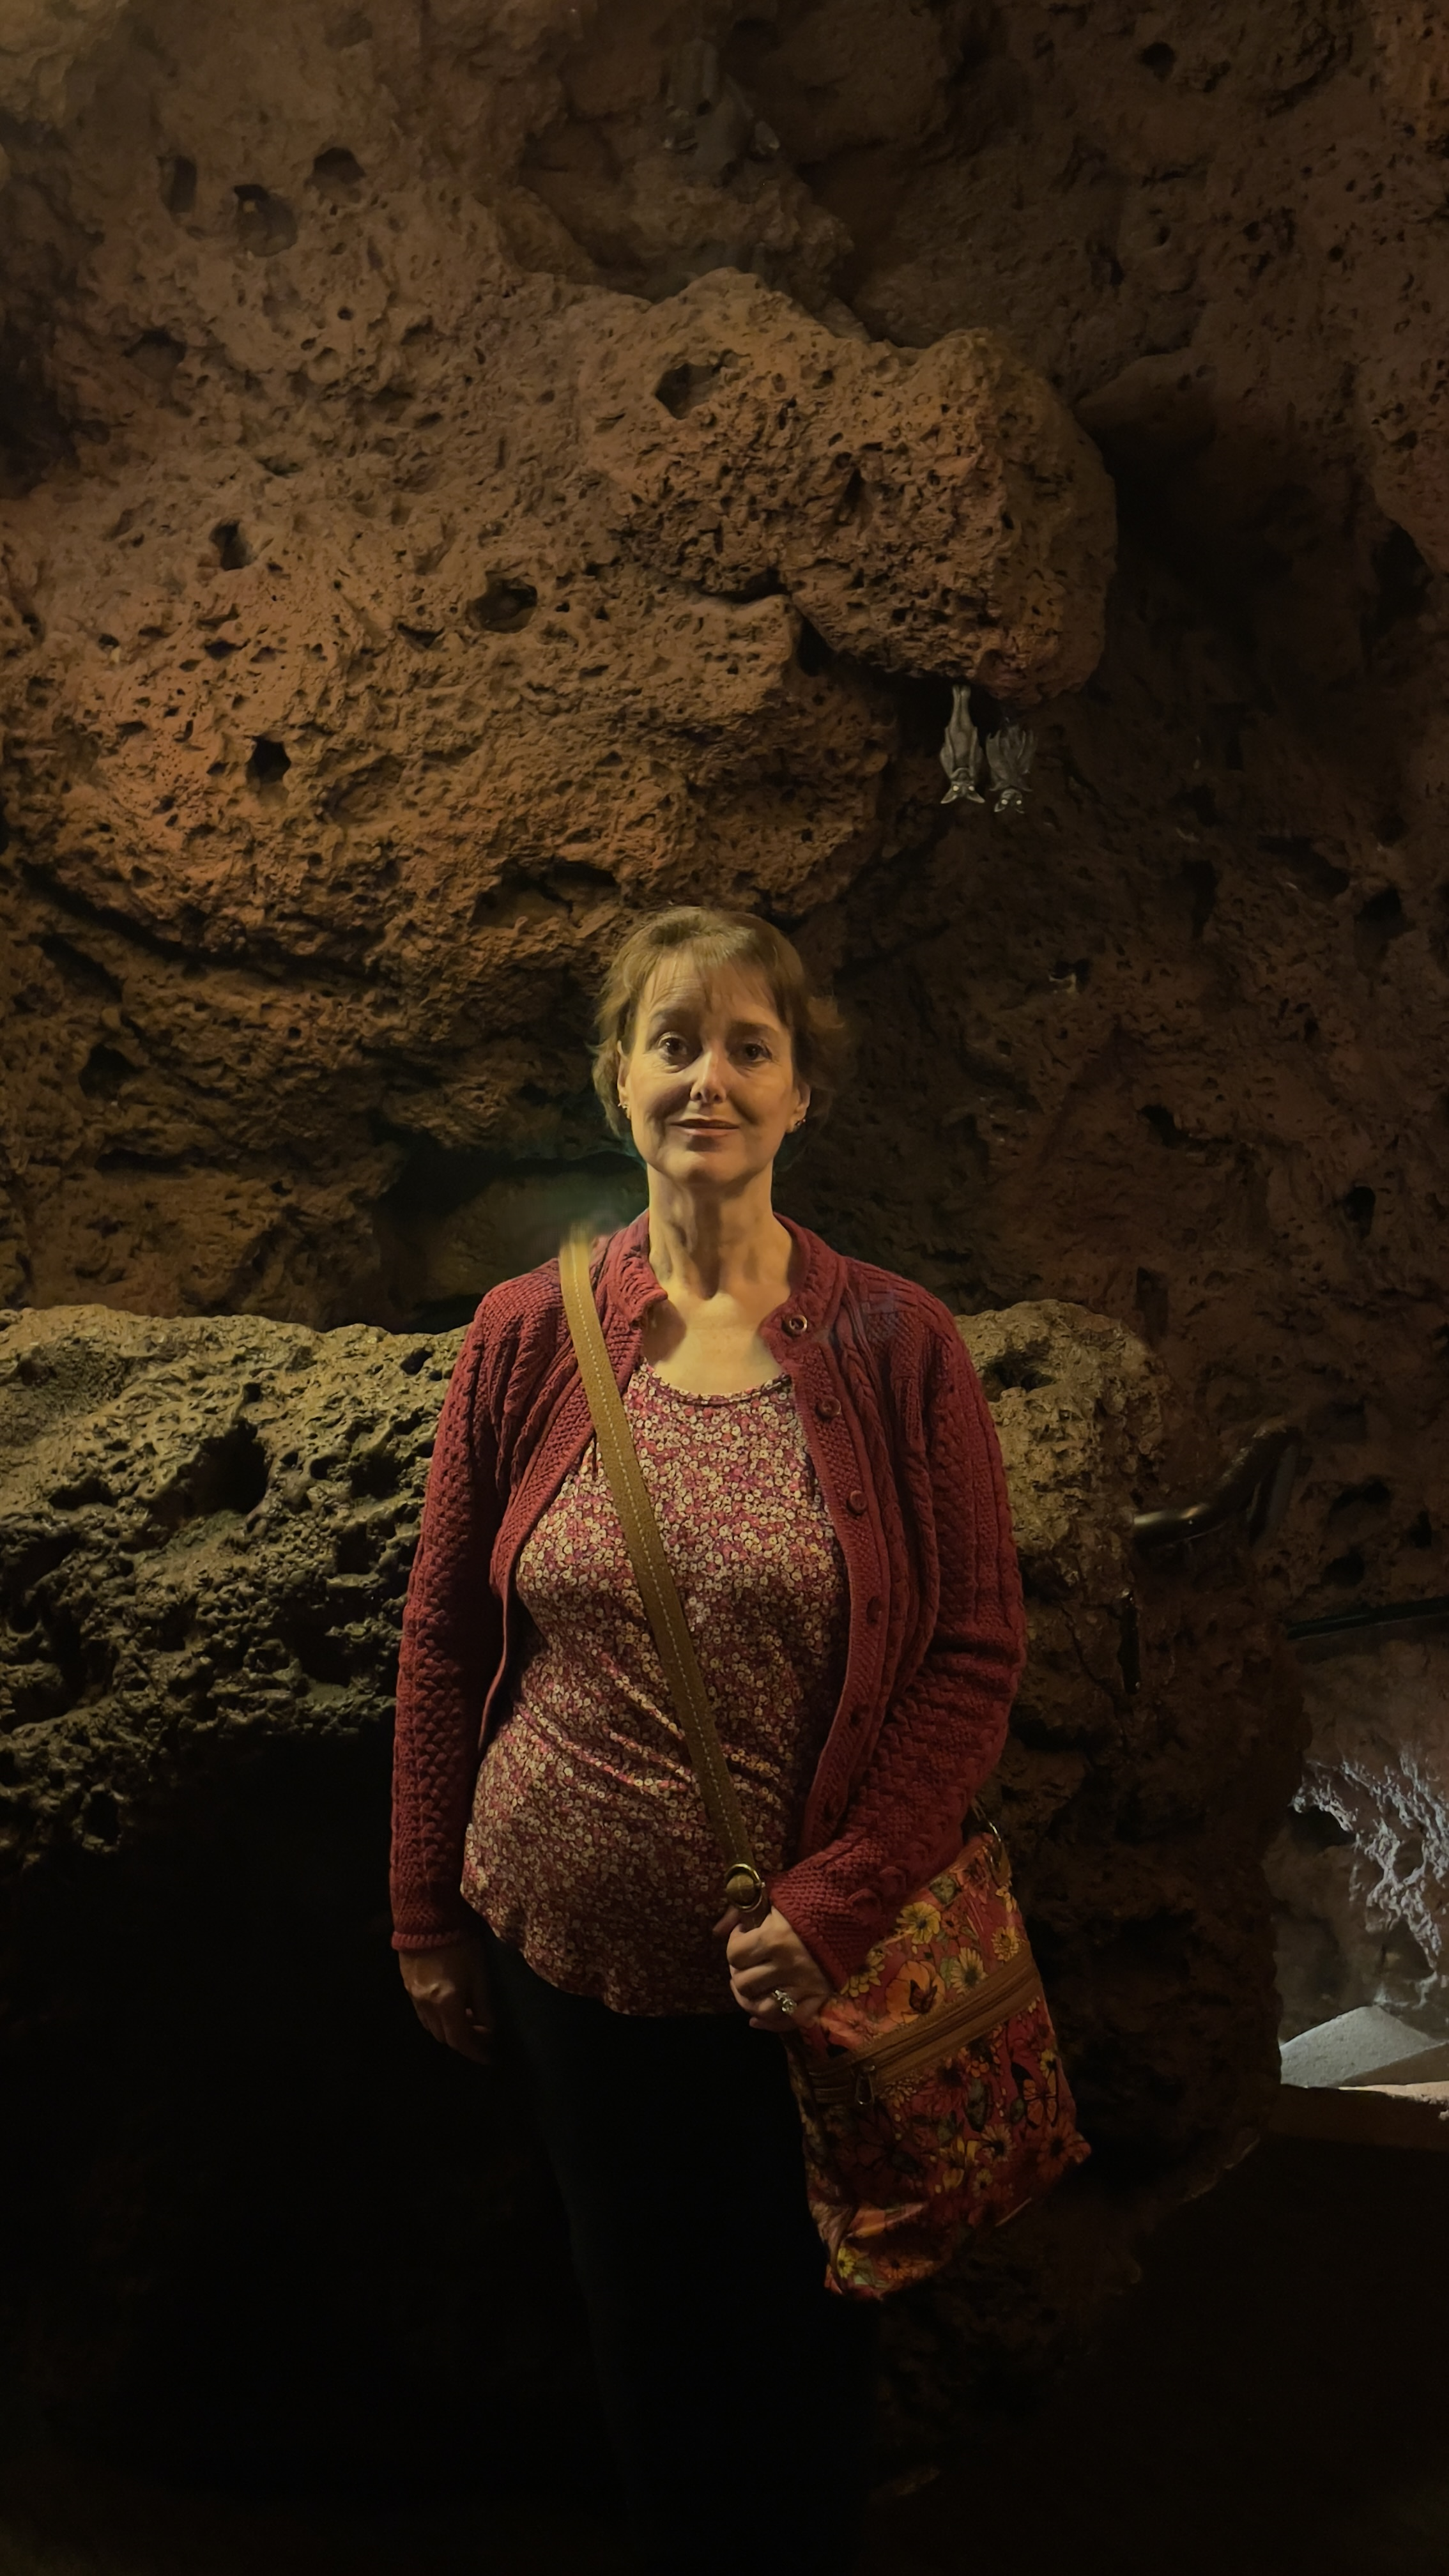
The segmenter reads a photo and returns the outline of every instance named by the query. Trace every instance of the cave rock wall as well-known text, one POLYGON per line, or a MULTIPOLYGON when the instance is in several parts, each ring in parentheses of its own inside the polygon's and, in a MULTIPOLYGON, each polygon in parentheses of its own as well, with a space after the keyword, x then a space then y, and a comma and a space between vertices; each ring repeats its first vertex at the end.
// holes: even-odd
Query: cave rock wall
MULTIPOLYGON (((232 2468, 252 2453, 319 2464, 364 2458, 387 2417, 391 2458, 446 2419, 477 2468, 504 2471, 565 2396, 590 2417, 585 2347, 551 2197, 513 2080, 450 2062, 414 2026, 388 1946, 385 1859, 390 1698, 401 1610, 435 1420, 458 1338, 316 1331, 256 1317, 158 1321, 94 1308, 21 1312, 0 1321, 0 2021, 7 2120, 0 2148, 5 2366, 54 2425, 232 2468)), ((952 2445, 968 2394, 1031 2376, 1128 2276, 1143 2229, 1239 2154, 1269 2114, 1277 2077, 1271 1922, 1259 1861, 1297 1776, 1298 1694, 1242 1549, 1154 1568, 1132 1549, 1132 1512, 1202 1481, 1215 1452, 1143 1345, 1112 1321, 1048 1301, 965 1327, 1001 1434, 1028 1595, 1032 1650, 1007 1752, 987 1795, 1005 1830, 1095 2157, 1049 2205, 890 2313, 884 2453, 895 2468, 952 2445)))
POLYGON ((1277 1609, 1312 1614, 1449 1592, 1443 1236, 1448 1204, 1449 473, 1445 465, 1449 35, 1425 0, 1081 0, 784 0, 680 23, 648 0, 374 3, 15 0, 1 36, 0 906, 0 1294, 148 1311, 437 1325, 546 1247, 563 1213, 624 1213, 638 1184, 600 1135, 583 1055, 590 989, 602 952, 639 904, 697 893, 764 905, 830 977, 861 1039, 855 1087, 788 1184, 796 1213, 974 1311, 1063 1296, 1139 1330, 1229 1444, 1270 1414, 1305 1427, 1304 1476, 1264 1568, 1277 1609), (949 682, 974 677, 1035 710, 1033 796, 1012 818, 940 803, 949 682), (1097 455, 1116 489, 1119 567, 1103 612, 1110 506, 1097 455))

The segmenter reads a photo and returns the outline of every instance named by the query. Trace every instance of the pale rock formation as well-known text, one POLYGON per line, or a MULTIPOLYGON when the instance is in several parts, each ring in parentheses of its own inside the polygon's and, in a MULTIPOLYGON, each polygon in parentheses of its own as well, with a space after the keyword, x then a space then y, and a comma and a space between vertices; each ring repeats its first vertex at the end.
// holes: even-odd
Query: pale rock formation
POLYGON ((1280 1975, 1288 2026, 1305 2028, 1328 2014, 1375 2003, 1412 2013, 1417 2029, 1449 2035, 1449 1653, 1441 1627, 1420 1632, 1336 1638, 1331 1656, 1305 1664, 1304 1695, 1312 1732, 1296 1807, 1268 1856, 1269 1881, 1280 1909, 1280 1975))

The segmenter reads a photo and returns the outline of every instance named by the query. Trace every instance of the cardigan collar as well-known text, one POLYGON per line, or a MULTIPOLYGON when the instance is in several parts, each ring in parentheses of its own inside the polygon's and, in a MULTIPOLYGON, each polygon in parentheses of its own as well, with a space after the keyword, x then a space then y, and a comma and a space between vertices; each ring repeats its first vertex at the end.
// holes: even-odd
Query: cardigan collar
MULTIPOLYGON (((831 1321, 839 1298, 843 1274, 841 1258, 813 1233, 782 1214, 779 1219, 794 1240, 792 1289, 788 1299, 765 1318, 760 1330, 768 1346, 797 1344, 803 1333, 817 1333, 831 1321)), ((667 1295, 650 1266, 648 1254, 649 1220, 647 1210, 610 1239, 605 1251, 602 1279, 609 1305, 618 1305, 632 1329, 640 1329, 648 1309, 667 1295)))

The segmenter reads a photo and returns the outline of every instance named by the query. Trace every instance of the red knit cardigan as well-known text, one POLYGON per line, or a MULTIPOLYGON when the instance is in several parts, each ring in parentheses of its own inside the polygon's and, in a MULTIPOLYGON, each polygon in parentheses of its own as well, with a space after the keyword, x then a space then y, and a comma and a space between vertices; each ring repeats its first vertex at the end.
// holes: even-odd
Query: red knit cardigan
MULTIPOLYGON (((849 1589, 848 1647, 840 1699, 806 1799, 797 1857, 767 1880, 770 1897, 837 1986, 859 1965, 909 1895, 958 1851, 963 1814, 999 1756, 1025 1645, 1020 1587, 999 1449, 977 1378, 947 1310, 921 1287, 841 1255, 785 1219, 795 1244, 792 1294, 760 1326, 762 1340, 792 1381, 806 1440, 844 1557, 849 1589)), ((396 1947, 422 1950, 455 1940, 472 1919, 460 1891, 463 1845, 481 1747, 507 1707, 519 1615, 514 1576, 521 1548, 592 1435, 563 1312, 556 1261, 485 1296, 461 1350, 441 1416, 405 1614, 397 1696, 392 1877, 396 1947)), ((664 1295, 647 1258, 648 1216, 608 1240, 593 1267, 605 1338, 621 1387, 637 1364, 645 1311, 664 1295)))

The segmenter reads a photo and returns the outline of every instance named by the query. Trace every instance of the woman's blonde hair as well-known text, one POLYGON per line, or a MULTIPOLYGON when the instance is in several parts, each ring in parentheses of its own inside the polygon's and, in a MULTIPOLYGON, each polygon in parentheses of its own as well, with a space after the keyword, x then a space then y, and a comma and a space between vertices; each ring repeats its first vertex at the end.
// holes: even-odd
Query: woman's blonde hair
POLYGON ((594 1085, 610 1127, 620 1137, 629 1129, 616 1092, 620 1060, 631 1044, 636 1013, 651 976, 664 959, 683 949, 697 959, 705 972, 727 968, 756 973, 765 982, 780 1020, 790 1032, 796 1076, 810 1090, 812 1122, 827 1114, 844 1076, 847 1041, 844 1022, 833 1001, 816 992, 796 948, 781 932, 756 915, 697 906, 677 906, 643 917, 626 936, 609 964, 598 1003, 593 1068, 594 1085))

